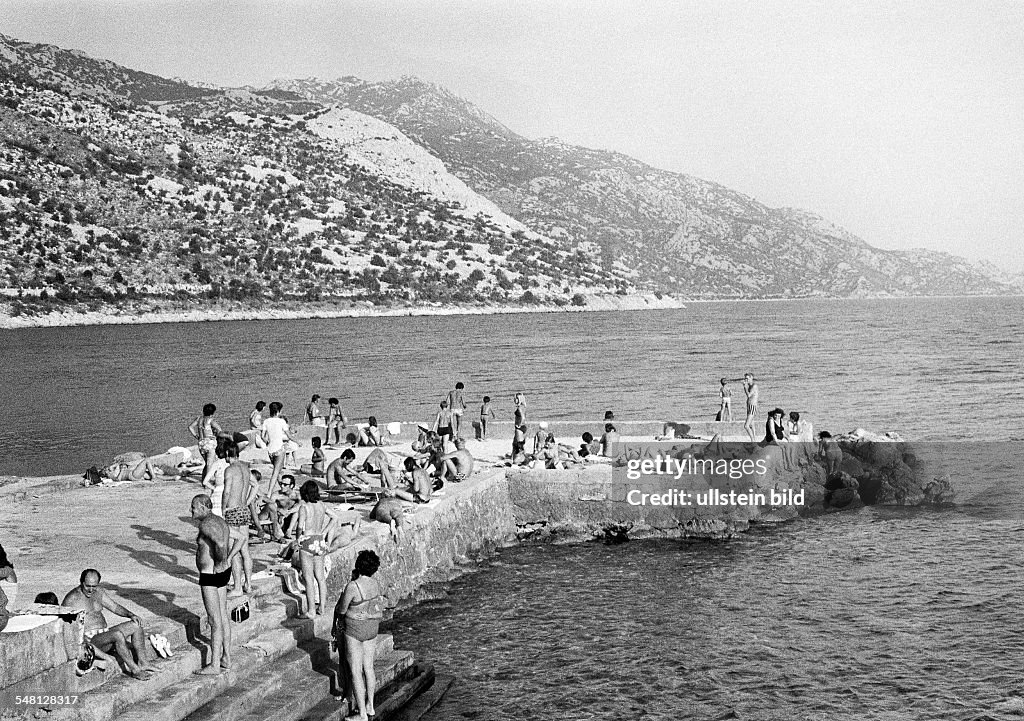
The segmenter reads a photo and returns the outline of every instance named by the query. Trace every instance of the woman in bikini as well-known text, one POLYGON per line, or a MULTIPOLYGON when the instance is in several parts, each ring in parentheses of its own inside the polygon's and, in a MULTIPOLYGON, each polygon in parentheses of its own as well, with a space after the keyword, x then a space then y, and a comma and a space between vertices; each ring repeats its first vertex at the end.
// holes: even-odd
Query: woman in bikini
POLYGON ((204 477, 206 473, 206 467, 214 462, 218 435, 224 432, 219 424, 213 420, 213 416, 216 411, 216 405, 207 402, 203 407, 201 416, 195 419, 188 429, 198 443, 198 446, 204 460, 204 477))
POLYGON ((329 551, 327 536, 333 519, 327 514, 324 506, 320 501, 320 490, 318 484, 313 480, 305 482, 300 489, 301 501, 296 525, 298 537, 298 547, 300 554, 300 565, 306 590, 307 610, 305 617, 311 619, 323 612, 321 605, 317 603, 317 591, 321 604, 327 597, 325 558, 329 551))
MULTIPOLYGON (((378 583, 373 577, 380 565, 379 557, 373 550, 363 550, 357 556, 352 577, 336 607, 332 632, 340 654, 348 666, 350 708, 354 707, 358 711, 347 717, 346 721, 364 721, 375 715, 374 700, 376 681, 373 664, 380 619, 383 615, 383 598, 378 583)), ((342 663, 341 673, 346 672, 342 663)))

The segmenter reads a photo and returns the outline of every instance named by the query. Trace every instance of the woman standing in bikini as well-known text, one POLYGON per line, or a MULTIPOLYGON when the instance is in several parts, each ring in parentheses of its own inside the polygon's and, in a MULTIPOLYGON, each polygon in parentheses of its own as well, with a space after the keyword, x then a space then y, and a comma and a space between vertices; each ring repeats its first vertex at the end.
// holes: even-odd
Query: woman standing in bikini
POLYGON ((340 654, 348 666, 350 708, 354 707, 358 711, 347 717, 346 721, 367 721, 368 717, 375 715, 374 700, 376 681, 374 670, 375 645, 383 610, 383 598, 378 583, 373 577, 380 565, 379 557, 373 550, 365 550, 358 553, 352 577, 336 607, 332 632, 340 654))
POLYGON ((298 511, 297 528, 300 557, 300 565, 306 590, 307 610, 305 617, 311 619, 323 613, 322 606, 316 602, 318 590, 321 605, 327 597, 325 558, 329 551, 328 543, 326 538, 332 518, 327 515, 324 505, 320 501, 319 485, 315 481, 309 480, 300 489, 301 504, 298 511))
POLYGON ((203 476, 205 477, 207 467, 214 463, 217 444, 217 438, 223 431, 219 424, 213 420, 213 416, 216 411, 216 406, 212 403, 208 403, 203 406, 202 415, 194 420, 188 430, 198 442, 198 446, 204 460, 203 476))
POLYGON ((525 397, 523 393, 517 393, 514 398, 515 405, 514 418, 514 435, 512 447, 512 460, 514 464, 516 456, 525 451, 526 436, 527 428, 525 410, 526 406, 525 397))

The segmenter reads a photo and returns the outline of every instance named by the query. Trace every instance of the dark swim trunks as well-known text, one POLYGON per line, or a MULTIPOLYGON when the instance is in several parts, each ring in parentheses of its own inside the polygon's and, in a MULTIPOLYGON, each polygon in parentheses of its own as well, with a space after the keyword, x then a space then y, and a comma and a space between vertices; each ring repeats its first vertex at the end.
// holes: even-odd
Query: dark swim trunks
POLYGON ((200 572, 199 577, 199 585, 208 587, 221 588, 226 586, 230 580, 231 576, 231 567, 221 572, 217 573, 206 573, 200 572))
POLYGON ((449 436, 453 435, 453 429, 450 425, 448 426, 438 427, 437 432, 438 436, 443 436, 447 435, 449 436))

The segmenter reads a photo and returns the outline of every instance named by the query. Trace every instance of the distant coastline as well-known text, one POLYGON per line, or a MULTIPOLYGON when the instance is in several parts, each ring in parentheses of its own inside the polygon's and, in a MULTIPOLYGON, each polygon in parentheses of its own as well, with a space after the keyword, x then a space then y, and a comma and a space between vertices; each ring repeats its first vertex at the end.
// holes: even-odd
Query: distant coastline
POLYGON ((262 320, 288 320, 324 318, 388 317, 440 315, 476 315, 669 309, 684 308, 687 302, 671 295, 602 295, 588 296, 586 305, 558 304, 553 303, 517 306, 501 305, 449 305, 431 304, 400 306, 377 306, 365 301, 342 305, 326 302, 287 302, 259 307, 247 307, 239 303, 228 303, 204 305, 163 302, 120 309, 112 307, 96 310, 77 311, 72 307, 43 314, 11 316, 9 307, 0 306, 0 330, 47 327, 262 320))
POLYGON ((328 302, 284 302, 265 306, 247 307, 240 303, 221 303, 202 306, 169 301, 124 308, 109 307, 99 310, 76 310, 72 307, 41 314, 12 316, 9 306, 0 305, 0 331, 31 328, 234 321, 285 320, 378 317, 517 314, 524 313, 595 312, 682 309, 688 305, 743 302, 776 302, 818 300, 951 299, 984 298, 1021 298, 1024 294, 918 295, 872 295, 849 297, 808 296, 784 298, 682 298, 675 296, 650 294, 614 295, 588 295, 586 305, 543 303, 532 305, 457 305, 435 304, 392 306, 380 306, 365 302, 352 302, 344 305, 328 302))

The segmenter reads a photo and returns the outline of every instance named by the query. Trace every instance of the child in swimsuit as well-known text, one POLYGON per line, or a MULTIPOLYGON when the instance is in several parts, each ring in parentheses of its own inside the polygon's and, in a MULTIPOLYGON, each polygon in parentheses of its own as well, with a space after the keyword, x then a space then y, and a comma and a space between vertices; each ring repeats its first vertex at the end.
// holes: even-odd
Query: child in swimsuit
POLYGON ((488 420, 493 419, 495 415, 490 406, 490 396, 484 396, 480 411, 480 416, 481 440, 487 440, 487 424, 488 420))
POLYGON ((719 421, 732 421, 731 402, 731 391, 728 387, 728 378, 721 378, 720 400, 721 406, 720 405, 719 421))

